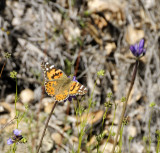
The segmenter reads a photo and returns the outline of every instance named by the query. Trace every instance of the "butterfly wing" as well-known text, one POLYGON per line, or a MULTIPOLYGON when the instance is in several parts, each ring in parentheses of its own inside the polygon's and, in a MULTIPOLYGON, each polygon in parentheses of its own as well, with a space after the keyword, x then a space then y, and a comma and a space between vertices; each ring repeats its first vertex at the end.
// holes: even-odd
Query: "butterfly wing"
POLYGON ((48 95, 53 97, 54 95, 55 97, 55 91, 56 93, 54 86, 56 82, 54 81, 50 81, 52 82, 45 82, 45 90, 48 95))
POLYGON ((56 79, 62 78, 63 77, 67 77, 65 73, 61 70, 60 69, 56 69, 54 65, 50 65, 47 61, 46 63, 42 63, 41 66, 42 67, 44 71, 45 81, 48 81, 46 80, 50 81, 56 79))
POLYGON ((61 84, 60 82, 61 86, 60 85, 59 89, 56 95, 55 96, 55 100, 59 101, 63 101, 67 99, 69 96, 70 87, 72 80, 69 78, 68 77, 64 78, 63 77, 59 80, 61 80, 61 84))
POLYGON ((70 96, 81 95, 83 95, 87 93, 87 88, 83 85, 78 82, 74 81, 71 81, 71 83, 69 93, 70 96))
POLYGON ((63 71, 59 69, 57 69, 53 66, 55 65, 50 65, 47 61, 46 63, 42 63, 41 66, 42 67, 44 71, 45 83, 45 89, 47 94, 53 97, 59 93, 59 90, 62 83, 62 79, 60 78, 67 78, 67 77, 63 71))
POLYGON ((66 100, 69 96, 79 95, 83 95, 87 93, 87 88, 78 82, 74 81, 73 81, 69 78, 66 75, 62 70, 58 69, 55 68, 54 65, 50 65, 47 61, 47 63, 42 63, 41 66, 42 67, 44 71, 45 81, 45 89, 47 94, 55 98, 56 101, 62 101, 66 100))
POLYGON ((69 97, 69 91, 67 89, 63 90, 63 91, 58 93, 58 94, 55 95, 55 100, 61 102, 65 100, 69 97))

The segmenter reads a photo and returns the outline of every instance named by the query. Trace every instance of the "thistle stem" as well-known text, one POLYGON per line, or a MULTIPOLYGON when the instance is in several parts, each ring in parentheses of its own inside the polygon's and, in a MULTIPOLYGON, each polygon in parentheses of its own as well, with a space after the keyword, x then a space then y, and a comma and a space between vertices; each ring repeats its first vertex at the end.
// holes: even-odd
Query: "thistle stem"
POLYGON ((49 121, 56 106, 57 102, 56 100, 55 102, 50 113, 46 123, 45 126, 44 130, 43 131, 40 141, 37 151, 37 153, 39 153, 40 148, 42 144, 43 138, 45 134, 46 130, 48 126, 49 121))
POLYGON ((123 107, 122 111, 118 125, 118 127, 116 135, 114 142, 113 149, 112 147, 112 152, 110 153, 114 153, 117 142, 117 141, 119 134, 122 124, 126 109, 128 101, 131 91, 133 87, 136 76, 138 66, 139 62, 137 59, 135 65, 132 78, 131 82, 130 87, 127 94, 126 101, 123 103, 123 107))

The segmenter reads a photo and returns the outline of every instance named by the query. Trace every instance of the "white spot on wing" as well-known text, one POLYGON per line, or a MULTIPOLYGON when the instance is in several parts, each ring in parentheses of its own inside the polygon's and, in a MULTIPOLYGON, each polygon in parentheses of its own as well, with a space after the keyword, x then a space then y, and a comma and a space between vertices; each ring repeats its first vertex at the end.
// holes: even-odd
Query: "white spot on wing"
POLYGON ((80 88, 81 90, 83 88, 83 84, 80 88))
POLYGON ((54 65, 52 65, 51 64, 50 69, 54 68, 54 65))

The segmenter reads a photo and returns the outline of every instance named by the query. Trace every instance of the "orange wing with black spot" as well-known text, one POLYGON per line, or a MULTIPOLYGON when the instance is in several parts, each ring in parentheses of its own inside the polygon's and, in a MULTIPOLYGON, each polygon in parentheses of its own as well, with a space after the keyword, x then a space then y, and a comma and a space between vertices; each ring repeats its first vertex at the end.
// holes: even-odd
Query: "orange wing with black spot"
POLYGON ((60 89, 61 83, 62 82, 60 78, 65 77, 63 78, 67 77, 63 71, 59 69, 57 69, 53 66, 55 65, 50 65, 47 61, 46 63, 42 63, 41 66, 42 67, 44 71, 45 81, 45 89, 47 94, 53 97, 57 94, 59 89, 60 89))
POLYGON ((56 93, 54 86, 55 82, 53 81, 49 81, 51 82, 45 82, 45 89, 47 94, 51 96, 55 96, 55 91, 56 93))
POLYGON ((72 95, 74 96, 75 95, 83 95, 87 93, 87 88, 83 85, 78 82, 74 81, 71 81, 71 87, 70 85, 69 95, 73 96, 72 95))
POLYGON ((66 76, 67 77, 63 71, 59 69, 57 69, 53 66, 55 65, 50 65, 47 61, 46 63, 42 63, 41 66, 43 68, 45 77, 45 80, 49 80, 48 81, 60 78, 64 76, 66 76))

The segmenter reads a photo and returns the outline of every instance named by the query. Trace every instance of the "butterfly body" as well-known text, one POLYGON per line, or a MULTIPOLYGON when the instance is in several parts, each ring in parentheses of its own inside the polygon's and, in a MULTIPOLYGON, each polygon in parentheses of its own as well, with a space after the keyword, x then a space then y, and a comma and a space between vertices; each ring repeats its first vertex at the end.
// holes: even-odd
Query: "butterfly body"
POLYGON ((49 95, 55 98, 56 101, 62 101, 66 100, 69 96, 81 95, 85 95, 83 94, 87 93, 87 87, 86 89, 83 85, 76 81, 72 80, 74 78, 71 78, 67 77, 65 73, 62 70, 58 69, 55 68, 54 65, 50 65, 47 61, 46 63, 42 63, 41 66, 42 67, 44 71, 45 81, 45 89, 48 95, 49 95))

